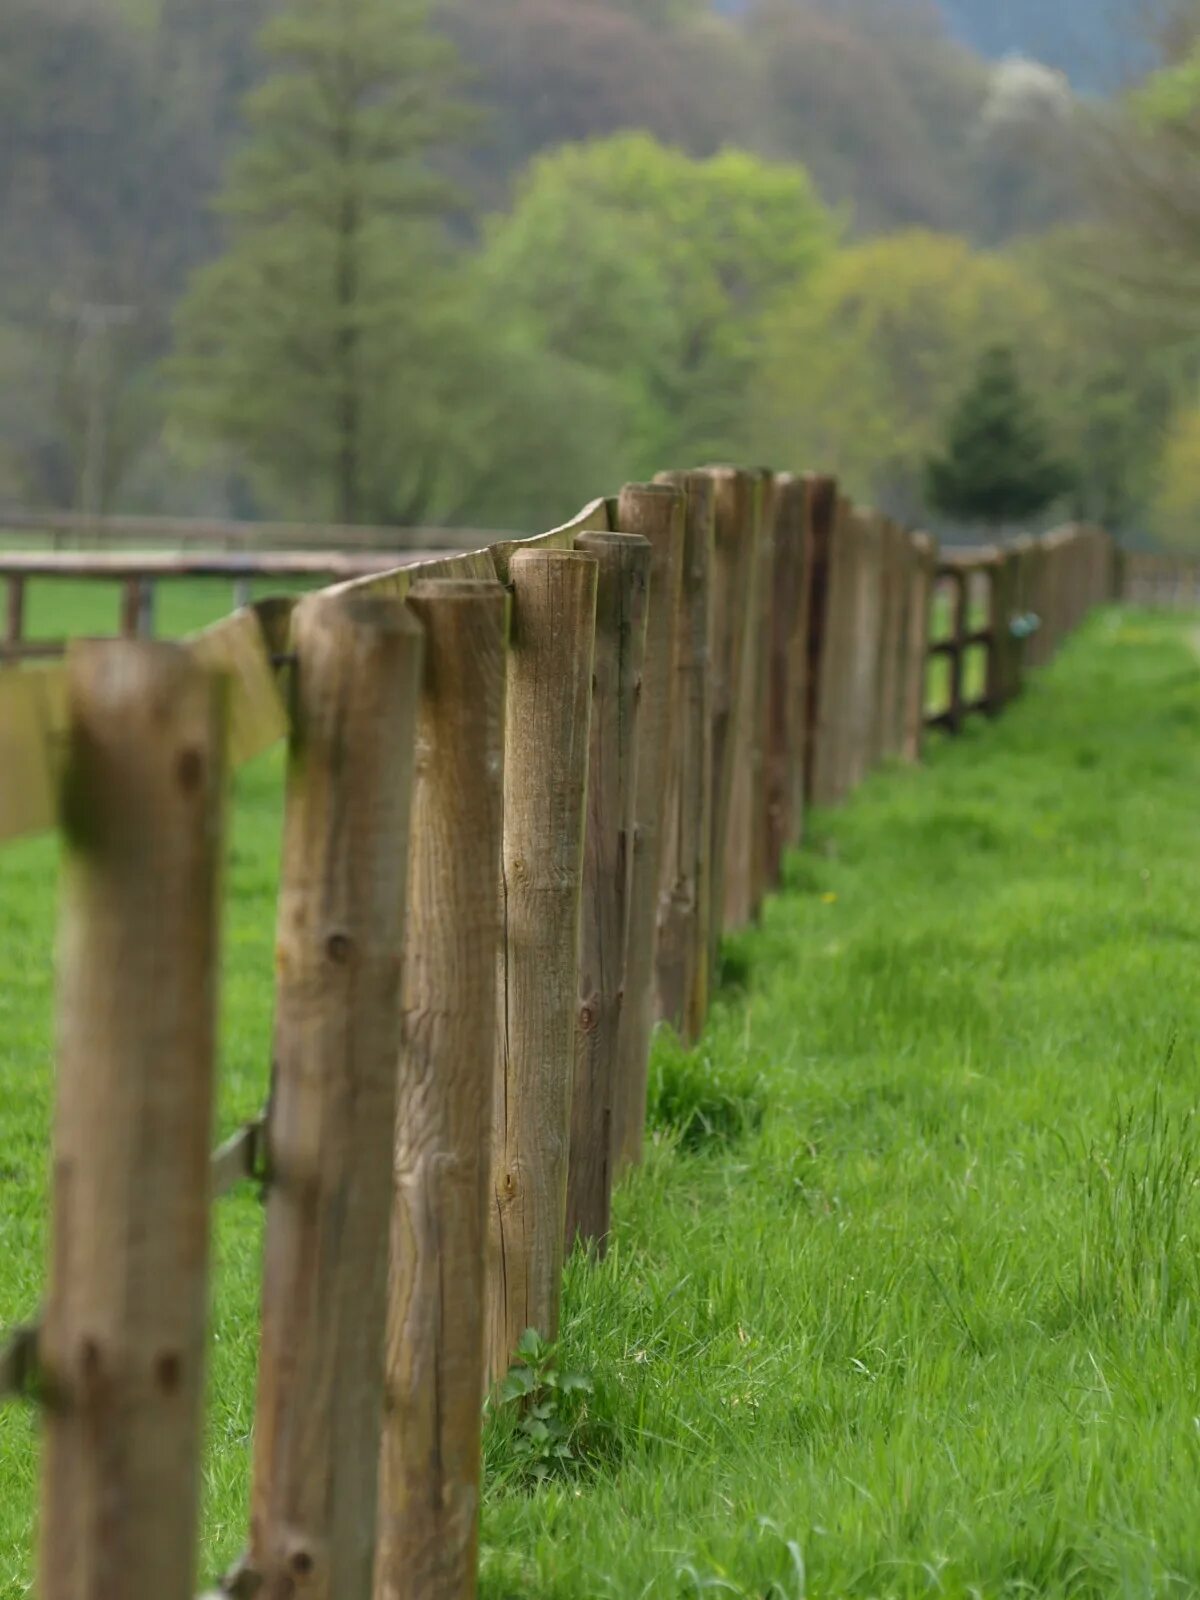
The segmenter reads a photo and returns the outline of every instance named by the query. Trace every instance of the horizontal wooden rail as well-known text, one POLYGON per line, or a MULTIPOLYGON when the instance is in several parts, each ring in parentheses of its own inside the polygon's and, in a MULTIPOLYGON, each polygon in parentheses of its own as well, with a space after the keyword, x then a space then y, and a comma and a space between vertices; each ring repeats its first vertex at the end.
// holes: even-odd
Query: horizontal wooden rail
POLYGON ((0 552, 0 578, 47 578, 119 581, 131 578, 152 579, 182 579, 204 577, 251 578, 284 578, 323 577, 338 579, 374 574, 421 560, 423 556, 337 551, 279 551, 223 552, 210 550, 196 553, 146 552, 0 552))
POLYGON ((291 582, 318 579, 343 581, 375 575, 424 559, 419 555, 392 555, 331 551, 261 551, 234 553, 209 550, 192 554, 153 552, 0 552, 0 580, 6 587, 5 629, 0 638, 0 665, 56 658, 65 652, 66 640, 29 639, 25 633, 27 586, 31 580, 78 580, 122 585, 117 630, 124 637, 151 637, 154 633, 156 588, 160 582, 204 578, 223 578, 233 581, 233 608, 250 604, 254 581, 291 582))
POLYGON ((475 549, 517 536, 504 531, 437 527, 366 526, 244 521, 163 516, 109 515, 96 517, 80 513, 0 508, 0 539, 6 533, 44 535, 56 540, 85 540, 93 546, 124 544, 160 544, 181 549, 222 547, 255 550, 311 548, 326 550, 398 552, 475 549))

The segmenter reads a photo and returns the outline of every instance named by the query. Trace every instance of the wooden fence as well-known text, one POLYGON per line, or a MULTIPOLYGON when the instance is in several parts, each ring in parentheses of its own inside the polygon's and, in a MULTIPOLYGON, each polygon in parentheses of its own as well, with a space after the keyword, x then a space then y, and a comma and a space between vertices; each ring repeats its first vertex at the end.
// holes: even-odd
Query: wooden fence
POLYGON ((26 634, 26 601, 29 583, 34 580, 82 580, 119 586, 118 633, 125 638, 154 636, 157 592, 162 583, 203 577, 227 579, 232 584, 234 609, 249 603, 254 582, 291 582, 367 576, 394 569, 398 565, 421 557, 327 551, 257 551, 241 555, 208 551, 181 555, 156 553, 124 554, 84 552, 0 552, 0 578, 5 590, 5 621, 0 643, 0 664, 58 657, 65 653, 67 640, 31 638, 26 634))
POLYGON ((1021 617, 1037 612, 1036 660, 1045 660, 1089 607, 1113 594, 1111 542, 1085 528, 942 563, 933 542, 851 505, 829 479, 715 468, 628 487, 547 535, 366 576, 290 601, 262 603, 178 644, 135 638, 73 643, 65 663, 0 673, 0 839, 58 826, 65 840, 50 1272, 44 1313, 0 1355, 0 1391, 34 1394, 44 1405, 38 1590, 43 1600, 184 1600, 193 1593, 211 1201, 245 1177, 267 1188, 261 1342, 248 1545, 229 1592, 395 1600, 461 1600, 475 1593, 482 1397, 528 1327, 555 1338, 564 1252, 605 1250, 613 1180, 641 1156, 650 1032, 660 1019, 695 1040, 712 997, 720 932, 752 922, 804 829, 807 805, 839 802, 881 761, 918 759, 923 741, 934 590, 980 587, 989 623, 972 632, 958 603, 953 649, 987 651, 987 710, 996 711, 1021 687, 1021 617), (269 1109, 210 1157, 226 771, 288 736, 272 1085, 269 1109))
POLYGON ((1128 603, 1178 610, 1200 610, 1200 556, 1124 552, 1122 556, 1121 595, 1128 603))
POLYGON ((310 523, 253 522, 164 516, 111 515, 106 516, 9 508, 0 510, 0 537, 18 535, 25 542, 44 542, 56 550, 67 546, 116 551, 126 547, 155 548, 164 550, 211 552, 302 551, 395 554, 403 552, 473 548, 515 536, 508 533, 440 527, 350 526, 310 523))

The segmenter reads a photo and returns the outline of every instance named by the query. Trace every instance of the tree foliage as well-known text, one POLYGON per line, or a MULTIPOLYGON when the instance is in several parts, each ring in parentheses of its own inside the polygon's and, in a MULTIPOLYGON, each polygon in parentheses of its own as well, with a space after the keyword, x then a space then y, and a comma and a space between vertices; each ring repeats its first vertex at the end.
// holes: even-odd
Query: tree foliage
POLYGON ((628 446, 627 461, 645 470, 671 460, 684 463, 737 450, 745 435, 745 398, 760 358, 767 311, 783 288, 803 282, 833 249, 834 225, 803 170, 731 151, 697 162, 642 135, 627 135, 564 149, 534 163, 511 212, 492 227, 481 267, 497 307, 537 348, 611 376, 628 446))
POLYGON ((984 354, 972 383, 963 393, 948 424, 944 451, 927 462, 926 491, 932 508, 946 517, 996 528, 1038 516, 1066 492, 1072 481, 1069 469, 1054 453, 1050 437, 1033 399, 1022 386, 1012 349, 996 345, 984 354))
POLYGON ((230 235, 227 253, 197 273, 179 314, 179 356, 175 366, 177 418, 239 451, 272 500, 307 504, 311 512, 348 522, 393 520, 409 496, 420 500, 428 468, 403 461, 403 418, 418 440, 426 410, 425 374, 438 360, 441 335, 454 315, 446 283, 445 248, 432 222, 449 204, 445 189, 430 173, 427 154, 454 126, 446 98, 453 65, 449 48, 431 32, 420 0, 294 0, 267 25, 261 41, 272 71, 245 104, 252 135, 235 160, 222 201, 230 235))
POLYGON ((787 293, 774 311, 768 352, 757 391, 757 453, 766 459, 799 460, 839 473, 853 492, 875 501, 903 520, 917 520, 923 507, 922 463, 936 449, 946 411, 989 343, 1001 336, 1024 348, 1040 349, 1055 337, 1047 299, 1038 284, 1009 259, 975 251, 961 238, 916 231, 859 244, 830 256, 812 282, 787 293))

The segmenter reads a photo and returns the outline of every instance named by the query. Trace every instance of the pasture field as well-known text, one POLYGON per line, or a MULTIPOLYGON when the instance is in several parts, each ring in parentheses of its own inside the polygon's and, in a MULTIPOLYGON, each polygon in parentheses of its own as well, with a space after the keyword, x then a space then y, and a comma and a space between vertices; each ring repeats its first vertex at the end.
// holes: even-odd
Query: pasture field
MULTIPOLYGON (((560 1366, 594 1385, 562 1402, 574 1429, 568 1458, 544 1481, 533 1480, 504 1410, 488 1424, 481 1585, 482 1600, 800 1600, 804 1597, 1185 1596, 1200 1594, 1200 1131, 1191 1118, 1200 1085, 1200 667, 1191 648, 1196 621, 1134 613, 1097 615, 1001 721, 932 745, 925 768, 882 771, 840 813, 815 815, 760 928, 727 944, 723 993, 698 1050, 655 1042, 649 1158, 619 1192, 611 1251, 600 1265, 576 1258, 568 1272, 560 1366)), ((35 1309, 44 1265, 51 1080, 55 843, 37 839, 4 851, 0 882, 0 1327, 35 1309)), ((259 1108, 267 1084, 282 759, 277 751, 238 777, 227 893, 219 1122, 222 1134, 259 1108)), ((205 1578, 238 1553, 246 1521, 262 1207, 247 1189, 220 1203, 217 1216, 203 1536, 205 1578)), ((23 1596, 31 1579, 37 1426, 25 1407, 0 1410, 0 1597, 23 1596)))

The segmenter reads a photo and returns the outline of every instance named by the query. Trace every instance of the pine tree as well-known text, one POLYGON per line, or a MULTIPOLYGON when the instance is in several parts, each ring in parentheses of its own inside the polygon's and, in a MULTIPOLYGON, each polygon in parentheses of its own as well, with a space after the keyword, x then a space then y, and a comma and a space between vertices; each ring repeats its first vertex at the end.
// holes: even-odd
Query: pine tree
POLYGON ((227 253, 195 274, 179 313, 173 410, 178 426, 229 446, 272 501, 347 522, 394 520, 398 507, 400 414, 427 404, 420 374, 432 358, 444 245, 437 224, 451 197, 429 171, 427 155, 462 119, 448 95, 456 67, 452 50, 429 29, 425 0, 290 0, 260 35, 270 71, 245 102, 251 137, 234 161, 220 205, 229 226, 227 253))
POLYGON ((926 494, 932 508, 950 518, 998 527, 1038 515, 1071 487, 1072 473, 1053 451, 1043 420, 1021 384, 1012 350, 999 345, 985 352, 973 381, 960 398, 948 427, 945 452, 926 464, 926 494))

